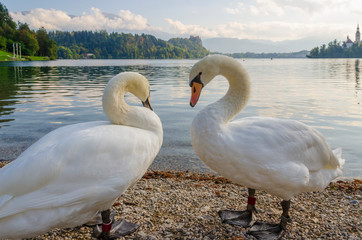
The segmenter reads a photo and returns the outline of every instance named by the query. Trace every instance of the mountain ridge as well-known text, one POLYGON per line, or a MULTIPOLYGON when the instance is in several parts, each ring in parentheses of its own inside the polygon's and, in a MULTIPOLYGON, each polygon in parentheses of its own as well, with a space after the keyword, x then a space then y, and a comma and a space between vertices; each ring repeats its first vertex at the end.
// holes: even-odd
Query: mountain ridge
POLYGON ((244 53, 248 52, 259 53, 278 53, 297 52, 305 50, 309 50, 308 51, 316 46, 323 44, 323 40, 316 39, 312 38, 305 38, 296 40, 274 41, 258 39, 254 40, 247 39, 227 38, 209 38, 203 40, 203 46, 207 49, 212 52, 231 53, 244 53))

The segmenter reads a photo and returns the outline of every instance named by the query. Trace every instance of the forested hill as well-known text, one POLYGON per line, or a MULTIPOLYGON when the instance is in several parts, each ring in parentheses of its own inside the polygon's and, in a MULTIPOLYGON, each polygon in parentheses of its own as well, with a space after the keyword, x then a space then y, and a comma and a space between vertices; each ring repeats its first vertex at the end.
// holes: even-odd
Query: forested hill
POLYGON ((197 36, 192 36, 188 39, 184 38, 174 38, 167 41, 162 40, 150 35, 143 34, 139 35, 138 34, 112 33, 108 33, 105 31, 85 31, 67 32, 57 31, 49 33, 50 38, 56 40, 58 47, 58 58, 69 59, 89 58, 106 59, 156 59, 187 58, 201 58, 205 56, 209 53, 202 45, 201 39, 197 36))

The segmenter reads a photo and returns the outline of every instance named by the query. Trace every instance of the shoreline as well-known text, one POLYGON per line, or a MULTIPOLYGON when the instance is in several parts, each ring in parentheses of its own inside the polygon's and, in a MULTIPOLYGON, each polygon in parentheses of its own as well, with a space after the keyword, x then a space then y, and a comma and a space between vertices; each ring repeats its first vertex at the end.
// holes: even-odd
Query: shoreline
MULTIPOLYGON (((150 171, 146 172, 142 179, 120 196, 112 208, 116 213, 115 220, 124 218, 128 221, 139 224, 139 228, 136 232, 120 239, 141 239, 145 240, 166 239, 231 239, 236 240, 253 238, 246 235, 247 229, 241 227, 222 224, 216 211, 225 209, 244 210, 246 205, 247 193, 247 188, 231 182, 223 177, 212 174, 195 173, 187 171, 150 171)), ((292 221, 282 239, 362 239, 362 213, 360 205, 362 200, 362 181, 356 179, 352 181, 344 181, 338 180, 331 183, 323 192, 302 193, 292 199, 290 214, 292 221)), ((256 216, 257 220, 277 223, 281 214, 280 199, 262 191, 257 191, 257 201, 256 206, 258 210, 256 216)), ((92 228, 84 226, 67 229, 55 229, 47 233, 31 239, 35 240, 46 239, 92 239, 92 228)))

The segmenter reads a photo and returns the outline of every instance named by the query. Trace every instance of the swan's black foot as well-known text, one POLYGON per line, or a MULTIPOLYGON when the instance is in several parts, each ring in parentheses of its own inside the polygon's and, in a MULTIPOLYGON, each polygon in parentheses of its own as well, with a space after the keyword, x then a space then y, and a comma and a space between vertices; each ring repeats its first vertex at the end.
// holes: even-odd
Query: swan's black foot
POLYGON ((258 239, 269 240, 279 239, 283 236, 284 232, 284 230, 281 226, 280 224, 273 224, 267 223, 255 222, 254 224, 247 233, 249 235, 251 235, 258 239))
POLYGON ((94 227, 93 236, 99 239, 116 239, 126 235, 128 235, 136 231, 139 227, 139 225, 128 222, 126 220, 122 219, 113 223, 112 224, 111 230, 108 232, 103 232, 102 229, 102 225, 97 225, 94 227))
POLYGON ((254 220, 253 222, 252 212, 248 211, 249 210, 241 211, 226 210, 222 210, 218 212, 219 215, 222 220, 222 223, 226 223, 227 224, 240 226, 245 227, 243 228, 249 227, 253 224, 254 220))

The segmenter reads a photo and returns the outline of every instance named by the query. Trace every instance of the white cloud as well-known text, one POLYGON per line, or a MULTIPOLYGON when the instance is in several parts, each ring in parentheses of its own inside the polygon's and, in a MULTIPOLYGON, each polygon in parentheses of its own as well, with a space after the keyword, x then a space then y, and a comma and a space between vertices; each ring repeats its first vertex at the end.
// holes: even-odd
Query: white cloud
POLYGON ((199 25, 187 25, 177 20, 174 20, 167 18, 164 20, 168 23, 172 30, 179 34, 186 35, 184 34, 191 35, 195 35, 202 36, 207 38, 214 37, 218 37, 218 35, 216 31, 203 27, 199 25))
POLYGON ((240 2, 236 4, 237 5, 233 7, 229 7, 225 8, 226 13, 234 15, 238 14, 246 10, 245 6, 243 5, 245 4, 240 2))
POLYGON ((279 4, 274 1, 264 0, 257 0, 258 7, 258 11, 260 14, 267 15, 273 15, 280 16, 284 14, 284 10, 283 5, 280 6, 279 4))
POLYGON ((334 24, 314 23, 310 24, 300 23, 291 23, 279 21, 268 21, 270 22, 252 23, 247 23, 231 22, 223 24, 217 26, 216 31, 220 37, 240 38, 253 39, 266 39, 274 41, 293 40, 305 38, 322 38, 329 36, 332 41, 335 37, 339 40, 344 40, 346 35, 345 32, 346 26, 339 24, 334 24))
POLYGON ((96 8, 92 8, 89 14, 85 13, 81 16, 72 17, 60 10, 38 8, 25 13, 18 12, 16 13, 10 13, 14 21, 26 22, 31 28, 36 29, 43 27, 48 30, 65 30, 70 31, 75 30, 101 30, 116 31, 124 29, 135 30, 156 30, 158 29, 150 27, 147 23, 147 19, 140 15, 134 14, 128 10, 120 10, 118 15, 111 15, 102 13, 100 9, 96 8))
POLYGON ((235 15, 236 14, 240 13, 240 10, 236 8, 225 8, 225 11, 229 14, 235 15))
POLYGON ((198 25, 188 25, 177 20, 165 19, 172 29, 175 34, 186 35, 198 35, 204 38, 220 37, 246 39, 266 39, 274 41, 295 40, 305 38, 324 38, 329 35, 331 41, 336 38, 341 41, 345 39, 346 35, 346 26, 342 24, 311 23, 310 24, 304 23, 298 23, 279 21, 272 21, 256 22, 242 23, 235 21, 217 25, 212 30, 198 25))
POLYGON ((301 13, 308 14, 309 16, 322 15, 335 12, 341 13, 348 14, 353 12, 361 14, 362 13, 361 2, 360 0, 317 0, 319 1, 311 0, 300 0, 296 1, 288 0, 256 0, 255 5, 250 5, 250 9, 252 13, 257 14, 261 14, 269 16, 272 15, 281 16, 293 11, 301 13))

